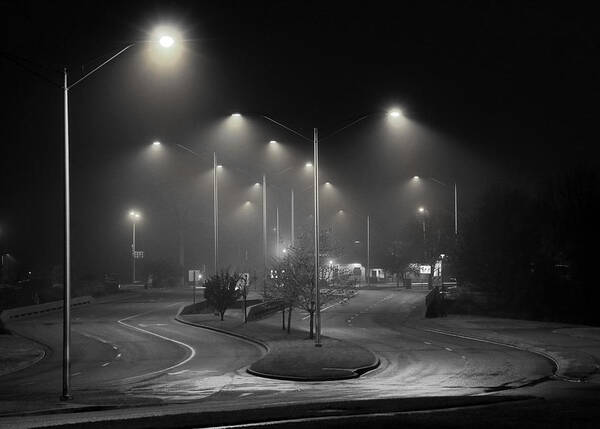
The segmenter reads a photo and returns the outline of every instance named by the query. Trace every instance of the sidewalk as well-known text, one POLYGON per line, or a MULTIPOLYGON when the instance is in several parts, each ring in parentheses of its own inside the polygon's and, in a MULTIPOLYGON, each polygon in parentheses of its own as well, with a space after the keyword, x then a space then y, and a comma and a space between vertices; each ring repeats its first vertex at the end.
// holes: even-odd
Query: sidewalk
POLYGON ((45 356, 45 352, 42 346, 35 342, 25 338, 15 335, 0 335, 0 376, 8 374, 25 368, 34 364, 40 360, 45 356))
POLYGON ((562 323, 542 322, 525 320, 505 319, 476 316, 453 315, 443 318, 424 319, 420 321, 413 321, 414 325, 422 329, 500 343, 542 355, 554 361, 557 368, 556 377, 570 381, 583 381, 600 382, 600 328, 562 323))
POLYGON ((313 339, 308 339, 308 333, 294 328, 294 324, 299 322, 292 317, 292 329, 289 335, 282 328, 281 311, 263 320, 243 323, 243 311, 233 309, 226 312, 224 321, 220 321, 219 317, 212 314, 178 314, 177 319, 186 323, 235 335, 261 345, 265 350, 265 355, 249 367, 248 372, 255 375, 272 378, 301 381, 315 381, 338 380, 358 377, 363 373, 378 366, 379 362, 373 353, 362 347, 332 338, 322 337, 322 347, 315 347, 313 339))

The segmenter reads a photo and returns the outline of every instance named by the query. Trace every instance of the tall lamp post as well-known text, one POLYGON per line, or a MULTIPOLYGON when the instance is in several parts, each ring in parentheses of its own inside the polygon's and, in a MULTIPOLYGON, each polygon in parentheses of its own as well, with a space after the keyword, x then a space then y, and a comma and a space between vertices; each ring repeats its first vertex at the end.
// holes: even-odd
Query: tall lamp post
MULTIPOLYGON (((458 209, 457 202, 458 204, 457 195, 457 186, 456 182, 452 185, 453 190, 454 220, 454 230, 455 236, 458 236, 458 209)), ((437 184, 442 186, 446 188, 451 188, 451 186, 446 183, 439 180, 433 177, 429 177, 430 180, 437 184)), ((420 179, 420 176, 414 176, 413 178, 417 183, 420 179)))
POLYGON ((214 238, 214 271, 216 276, 218 273, 218 253, 219 255, 218 246, 218 191, 217 170, 219 166, 217 163, 216 151, 213 154, 213 216, 214 238))
MULTIPOLYGON (((64 140, 64 267, 63 278, 64 276, 63 299, 63 334, 62 391, 61 400, 65 401, 72 399, 70 380, 70 358, 71 330, 70 317, 71 295, 71 240, 70 217, 70 153, 69 130, 69 91, 92 75, 126 51, 139 43, 131 43, 120 50, 96 67, 71 84, 68 83, 68 71, 66 66, 63 71, 64 140)), ((159 36, 158 43, 164 48, 169 48, 173 45, 175 41, 173 37, 165 34, 159 36)))
MULTIPOLYGON (((313 177, 314 199, 314 209, 313 213, 314 225, 314 275, 316 314, 315 321, 316 327, 315 346, 320 347, 321 343, 320 291, 319 284, 319 233, 320 229, 319 220, 319 167, 318 163, 319 159, 318 153, 319 137, 317 128, 313 128, 313 138, 311 139, 266 115, 260 115, 265 119, 294 134, 308 141, 312 141, 313 145, 313 177)), ((325 138, 328 138, 380 112, 378 112, 364 115, 333 132, 325 138)), ((402 116, 402 111, 395 109, 386 113, 393 118, 398 118, 402 116)))
POLYGON ((131 247, 132 251, 131 253, 132 257, 132 283, 135 283, 136 279, 136 223, 141 217, 140 213, 133 210, 129 212, 129 216, 132 221, 132 243, 131 247))

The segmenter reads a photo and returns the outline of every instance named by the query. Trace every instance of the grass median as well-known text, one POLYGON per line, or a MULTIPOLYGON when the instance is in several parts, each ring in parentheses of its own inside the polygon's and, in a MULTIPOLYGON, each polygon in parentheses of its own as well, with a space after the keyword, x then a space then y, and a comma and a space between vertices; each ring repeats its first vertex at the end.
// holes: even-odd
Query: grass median
POLYGON ((282 316, 280 312, 261 320, 244 323, 242 310, 228 310, 223 321, 213 314, 208 312, 194 314, 184 311, 178 317, 181 321, 202 327, 224 331, 233 335, 240 336, 261 343, 267 347, 267 353, 248 368, 248 372, 254 375, 272 378, 302 381, 319 381, 349 379, 358 377, 363 373, 378 366, 379 360, 371 351, 352 343, 328 337, 322 337, 321 347, 316 347, 313 339, 308 338, 308 331, 293 328, 289 334, 282 329, 282 316))

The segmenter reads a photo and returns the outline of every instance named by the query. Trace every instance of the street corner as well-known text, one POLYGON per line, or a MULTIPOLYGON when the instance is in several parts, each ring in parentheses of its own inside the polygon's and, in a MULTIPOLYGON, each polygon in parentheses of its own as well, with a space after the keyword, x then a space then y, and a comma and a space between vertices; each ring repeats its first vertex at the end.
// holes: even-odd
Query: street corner
POLYGON ((35 364, 45 357, 46 353, 43 347, 39 344, 26 338, 20 336, 9 334, 0 335, 0 376, 2 376, 21 370, 35 364))

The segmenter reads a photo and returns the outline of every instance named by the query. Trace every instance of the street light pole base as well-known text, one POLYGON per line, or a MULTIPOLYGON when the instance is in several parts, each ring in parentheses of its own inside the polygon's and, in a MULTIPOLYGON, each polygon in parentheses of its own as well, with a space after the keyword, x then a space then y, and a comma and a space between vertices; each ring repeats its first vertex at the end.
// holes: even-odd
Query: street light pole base
POLYGON ((72 395, 68 394, 62 394, 59 400, 64 402, 69 401, 73 399, 72 395))
POLYGON ((322 347, 322 344, 321 343, 317 343, 316 342, 315 347, 322 347))

